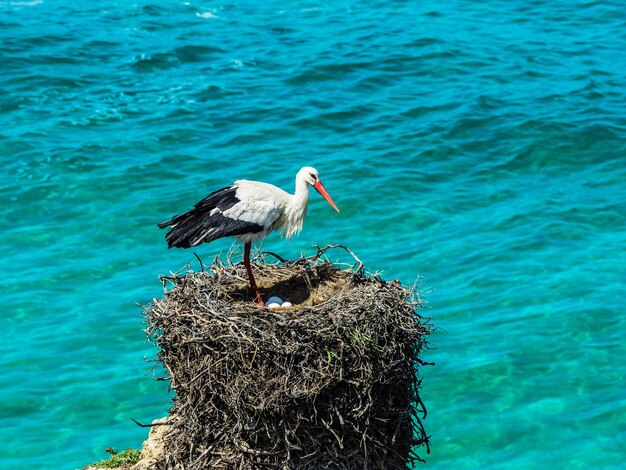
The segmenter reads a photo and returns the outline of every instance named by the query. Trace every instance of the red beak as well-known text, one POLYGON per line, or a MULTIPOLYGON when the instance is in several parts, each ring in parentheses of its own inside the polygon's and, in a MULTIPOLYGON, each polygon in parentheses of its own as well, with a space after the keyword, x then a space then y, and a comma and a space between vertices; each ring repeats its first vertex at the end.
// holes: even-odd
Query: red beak
POLYGON ((316 191, 338 212, 340 212, 338 208, 335 204, 330 196, 321 182, 322 181, 317 181, 313 186, 316 191))

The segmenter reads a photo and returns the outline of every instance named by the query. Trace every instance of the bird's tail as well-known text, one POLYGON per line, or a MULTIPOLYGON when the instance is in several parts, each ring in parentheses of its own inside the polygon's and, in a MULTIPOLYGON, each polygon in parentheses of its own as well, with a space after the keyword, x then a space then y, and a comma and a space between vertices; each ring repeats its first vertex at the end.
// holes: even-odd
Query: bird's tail
POLYGON ((163 229, 169 226, 175 225, 177 221, 182 215, 177 215, 170 219, 163 222, 157 224, 159 228, 163 229))
POLYGON ((191 211, 185 213, 181 214, 175 216, 170 219, 160 223, 158 225, 159 228, 165 228, 171 225, 174 229, 176 225, 188 218, 189 218, 191 211))
POLYGON ((172 227, 165 237, 169 248, 175 247, 180 248, 189 248, 197 245, 203 242, 207 235, 206 228, 195 218, 193 210, 186 213, 178 215, 166 221, 159 223, 157 227, 161 228, 172 227))

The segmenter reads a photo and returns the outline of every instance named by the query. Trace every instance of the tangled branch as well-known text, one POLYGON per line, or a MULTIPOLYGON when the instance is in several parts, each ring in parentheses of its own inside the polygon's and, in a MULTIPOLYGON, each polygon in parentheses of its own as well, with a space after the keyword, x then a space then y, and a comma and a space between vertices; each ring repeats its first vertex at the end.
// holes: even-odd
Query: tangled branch
POLYGON ((248 297, 244 266, 216 260, 208 272, 177 274, 163 278, 166 294, 146 308, 147 333, 159 348, 159 360, 165 367, 176 395, 170 414, 163 468, 203 469, 258 468, 312 469, 323 468, 406 468, 422 458, 417 453, 422 445, 428 450, 428 438, 421 423, 426 411, 419 396, 420 382, 416 372, 423 363, 419 355, 431 330, 416 308, 415 296, 396 281, 386 282, 363 274, 363 264, 350 250, 340 245, 318 248, 317 255, 288 262, 274 253, 264 252, 261 261, 252 265, 263 295, 278 295, 294 304, 293 308, 270 311, 258 308, 248 297), (357 262, 350 270, 341 270, 322 258, 330 248, 344 248, 357 262), (278 260, 277 264, 266 263, 265 255, 278 260))

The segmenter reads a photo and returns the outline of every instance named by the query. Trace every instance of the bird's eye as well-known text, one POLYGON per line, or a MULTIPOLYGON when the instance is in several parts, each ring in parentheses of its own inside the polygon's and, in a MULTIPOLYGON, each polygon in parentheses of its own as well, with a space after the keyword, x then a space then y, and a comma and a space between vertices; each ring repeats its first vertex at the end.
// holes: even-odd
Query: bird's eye
POLYGON ((315 174, 311 173, 310 174, 310 175, 315 182, 316 180, 317 179, 315 174))

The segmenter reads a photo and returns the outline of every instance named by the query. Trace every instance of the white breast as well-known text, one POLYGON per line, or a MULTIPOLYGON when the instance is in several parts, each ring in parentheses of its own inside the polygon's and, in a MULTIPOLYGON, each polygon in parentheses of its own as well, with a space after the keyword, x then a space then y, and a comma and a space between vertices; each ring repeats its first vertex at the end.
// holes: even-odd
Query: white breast
POLYGON ((289 201, 289 195, 284 191, 270 184, 245 180, 239 180, 234 183, 237 187, 236 196, 239 202, 224 212, 224 216, 243 221, 257 224, 262 226, 267 230, 281 215, 289 201))

